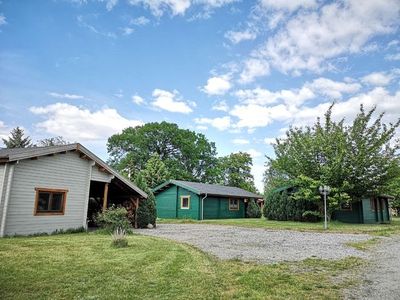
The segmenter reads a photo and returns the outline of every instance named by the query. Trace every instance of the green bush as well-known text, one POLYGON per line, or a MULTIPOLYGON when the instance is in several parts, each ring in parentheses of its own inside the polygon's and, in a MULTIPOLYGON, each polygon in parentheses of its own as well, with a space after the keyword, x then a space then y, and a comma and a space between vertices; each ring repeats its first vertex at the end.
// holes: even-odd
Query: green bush
POLYGON ((309 222, 319 222, 322 218, 321 214, 317 211, 305 211, 302 215, 304 221, 309 222))
POLYGON ((140 171, 135 180, 135 184, 142 190, 148 194, 148 198, 140 201, 139 206, 137 212, 137 224, 138 228, 147 228, 148 224, 152 224, 155 228, 156 224, 157 213, 156 210, 156 204, 155 197, 151 190, 148 186, 142 174, 141 175, 140 171))
POLYGON ((260 218, 262 214, 261 215, 261 210, 258 204, 252 199, 250 199, 248 203, 247 209, 246 212, 246 217, 249 218, 260 218))
POLYGON ((266 195, 264 209, 263 213, 266 218, 272 220, 287 221, 285 220, 296 221, 310 221, 306 218, 311 217, 309 214, 302 215, 307 211, 317 211, 318 207, 314 203, 305 200, 295 199, 289 194, 285 191, 281 192, 277 192, 271 191, 266 195))
POLYGON ((127 210, 122 207, 118 207, 112 206, 103 212, 97 214, 96 218, 96 222, 100 227, 104 228, 107 232, 112 233, 119 229, 125 230, 127 232, 131 231, 131 226, 127 216, 127 210))

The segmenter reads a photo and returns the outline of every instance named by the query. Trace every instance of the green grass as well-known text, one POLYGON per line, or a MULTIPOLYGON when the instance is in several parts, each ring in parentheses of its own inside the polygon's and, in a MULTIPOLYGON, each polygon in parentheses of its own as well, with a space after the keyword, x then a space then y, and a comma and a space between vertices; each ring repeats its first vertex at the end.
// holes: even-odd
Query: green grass
MULTIPOLYGON (((275 230, 286 230, 309 231, 325 232, 322 222, 318 223, 297 222, 291 221, 280 221, 266 220, 264 217, 259 219, 229 219, 207 220, 200 221, 183 219, 185 220, 177 219, 164 219, 157 221, 160 223, 186 223, 209 224, 227 225, 256 228, 261 228, 275 230)), ((356 224, 344 223, 336 221, 333 221, 329 223, 327 232, 338 233, 345 233, 368 234, 379 236, 389 236, 393 234, 400 234, 400 218, 393 218, 391 224, 356 224)))
POLYGON ((9 238, 0 239, 0 293, 2 299, 226 299, 336 299, 340 297, 340 290, 350 285, 352 280, 337 280, 346 272, 363 264, 362 259, 350 258, 338 261, 308 260, 297 263, 262 265, 237 261, 221 261, 187 245, 156 238, 136 235, 130 235, 128 248, 112 248, 110 235, 93 234, 69 234, 50 236, 9 238))

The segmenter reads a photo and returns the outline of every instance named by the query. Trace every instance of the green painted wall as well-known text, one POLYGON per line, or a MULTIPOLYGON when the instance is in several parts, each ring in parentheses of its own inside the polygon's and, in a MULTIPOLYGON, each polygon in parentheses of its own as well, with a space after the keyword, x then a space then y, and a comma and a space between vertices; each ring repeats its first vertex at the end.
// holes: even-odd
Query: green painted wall
POLYGON ((375 207, 378 208, 374 210, 371 204, 370 198, 366 198, 362 200, 363 204, 364 219, 364 223, 386 223, 390 222, 390 213, 388 207, 388 200, 383 198, 379 201, 378 199, 375 199, 375 207))
POLYGON ((156 196, 157 216, 160 218, 175 218, 177 217, 176 213, 177 193, 177 186, 171 186, 170 188, 163 191, 157 194, 156 196))
POLYGON ((229 210, 229 198, 207 197, 204 201, 204 219, 215 219, 238 218, 245 218, 245 208, 244 210, 245 204, 242 198, 239 201, 239 211, 233 211, 229 210))
POLYGON ((342 222, 351 223, 362 223, 363 221, 363 210, 362 203, 360 202, 354 202, 356 203, 352 203, 352 209, 350 210, 338 210, 334 212, 334 219, 338 220, 342 222))
POLYGON ((200 219, 200 214, 199 197, 198 195, 180 187, 177 187, 178 191, 177 212, 177 218, 182 219, 188 218, 191 219, 200 219), (190 202, 189 209, 181 209, 181 196, 190 196, 190 202))

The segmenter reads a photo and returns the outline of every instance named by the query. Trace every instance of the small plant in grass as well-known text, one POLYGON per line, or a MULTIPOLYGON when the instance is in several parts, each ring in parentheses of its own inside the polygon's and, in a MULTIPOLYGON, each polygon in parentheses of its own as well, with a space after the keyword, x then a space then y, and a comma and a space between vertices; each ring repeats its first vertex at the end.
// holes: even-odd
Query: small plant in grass
POLYGON ((121 228, 118 228, 111 234, 112 238, 112 245, 117 248, 121 248, 129 246, 128 245, 128 241, 126 237, 126 232, 125 230, 121 228))
POLYGON ((114 233, 118 229, 122 229, 126 232, 130 232, 132 227, 128 219, 128 214, 126 209, 122 207, 111 206, 111 207, 96 216, 96 221, 98 225, 110 233, 114 233))

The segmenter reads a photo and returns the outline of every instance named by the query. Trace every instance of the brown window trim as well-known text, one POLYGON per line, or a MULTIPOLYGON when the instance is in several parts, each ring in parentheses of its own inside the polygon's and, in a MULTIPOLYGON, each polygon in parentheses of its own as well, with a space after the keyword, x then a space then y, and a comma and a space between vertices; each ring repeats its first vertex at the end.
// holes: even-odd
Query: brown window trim
POLYGON ((190 199, 191 201, 190 197, 191 199, 190 195, 183 195, 185 196, 181 196, 181 204, 180 209, 190 209, 190 199), (183 199, 186 198, 188 199, 188 205, 187 207, 183 207, 183 199))
POLYGON ((240 209, 240 199, 236 198, 229 198, 228 203, 229 212, 230 211, 239 211, 240 209), (231 200, 237 200, 238 202, 237 208, 231 208, 231 200))
POLYGON ((40 216, 59 215, 64 215, 67 197, 68 190, 66 189, 60 189, 44 188, 40 188, 36 187, 35 190, 36 191, 35 195, 34 212, 34 216, 40 216), (63 193, 63 197, 62 210, 61 212, 43 212, 37 211, 37 209, 39 198, 39 194, 40 192, 57 193, 63 193))

